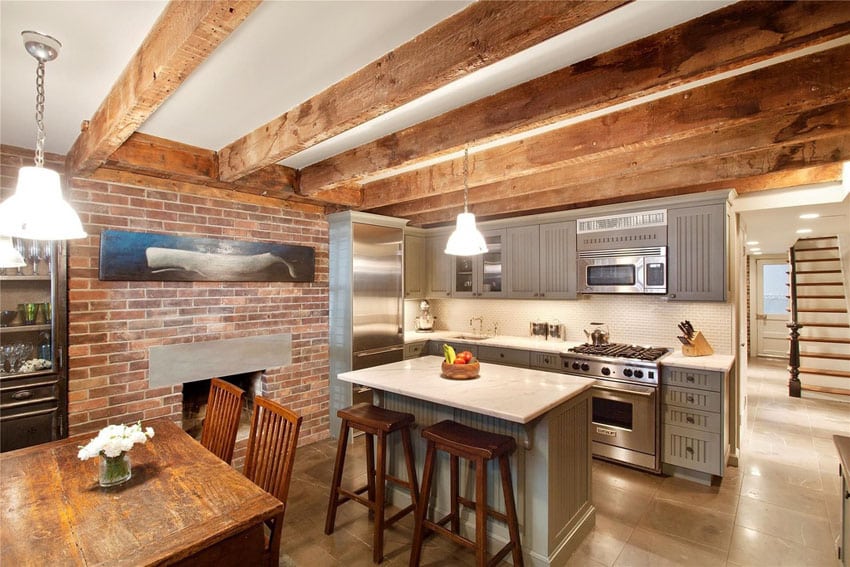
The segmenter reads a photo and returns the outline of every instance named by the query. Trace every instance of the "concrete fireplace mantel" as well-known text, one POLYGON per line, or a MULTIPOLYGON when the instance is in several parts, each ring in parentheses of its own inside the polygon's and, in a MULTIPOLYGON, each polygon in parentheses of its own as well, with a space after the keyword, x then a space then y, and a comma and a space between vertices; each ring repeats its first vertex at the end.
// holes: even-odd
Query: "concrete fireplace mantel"
POLYGON ((167 386, 189 382, 286 366, 291 364, 291 334, 275 334, 193 343, 189 343, 151 347, 149 354, 149 382, 151 387, 167 386))

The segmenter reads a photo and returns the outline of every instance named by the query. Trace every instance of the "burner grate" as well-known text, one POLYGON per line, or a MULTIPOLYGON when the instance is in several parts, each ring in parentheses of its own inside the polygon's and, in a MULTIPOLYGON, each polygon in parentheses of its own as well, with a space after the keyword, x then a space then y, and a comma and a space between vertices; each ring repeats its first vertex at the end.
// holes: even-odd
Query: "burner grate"
POLYGON ((571 352, 591 355, 652 361, 659 359, 667 353, 668 349, 660 347, 645 347, 637 345, 621 344, 596 345, 586 344, 568 349, 571 352))

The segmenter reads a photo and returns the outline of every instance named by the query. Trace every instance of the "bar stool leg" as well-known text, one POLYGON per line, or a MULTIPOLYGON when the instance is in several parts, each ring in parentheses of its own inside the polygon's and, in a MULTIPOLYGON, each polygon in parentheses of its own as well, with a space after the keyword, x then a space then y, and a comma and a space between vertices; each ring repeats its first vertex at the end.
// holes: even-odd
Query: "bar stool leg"
POLYGON ((411 501, 415 510, 418 506, 419 490, 416 476, 413 453, 412 443, 409 428, 401 429, 403 449, 405 457, 408 479, 410 485, 411 501))
POLYGON ((460 520, 459 493, 459 458, 454 455, 450 455, 450 505, 451 531, 460 535, 460 520))
POLYGON ((514 567, 523 567, 524 565, 520 542, 520 538, 514 497, 512 487, 512 480, 508 455, 500 455, 499 462, 503 491, 505 502, 507 520, 512 547, 512 557, 514 567))
POLYGON ((436 450, 435 445, 432 441, 427 441, 426 455, 424 464, 421 489, 417 507, 415 511, 415 520, 414 535, 409 564, 410 567, 419 567, 421 556, 421 551, 425 532, 424 523, 427 511, 433 474, 433 467, 436 450))
MULTIPOLYGON (((374 436, 369 433, 365 433, 366 453, 367 479, 367 490, 368 500, 373 503, 375 502, 375 477, 376 473, 374 449, 374 436)), ((368 513, 368 518, 370 521, 374 520, 374 508, 370 506, 368 513)))
POLYGON ((377 437, 377 462, 375 466, 377 472, 374 484, 375 486, 373 504, 375 511, 375 515, 373 541, 373 563, 380 563, 383 558, 383 543, 385 514, 386 460, 386 435, 380 432, 377 437))
POLYGON ((339 438, 333 476, 331 484, 331 488, 325 527, 325 534, 330 535, 334 532, 335 519, 338 503, 338 490, 340 486, 347 446, 349 429, 349 423, 344 418, 341 422, 339 438))
POLYGON ((487 480, 486 461, 482 458, 475 458, 476 480, 476 501, 475 505, 476 521, 475 546, 476 558, 476 565, 479 567, 486 567, 487 563, 487 532, 486 528, 487 514, 487 480))

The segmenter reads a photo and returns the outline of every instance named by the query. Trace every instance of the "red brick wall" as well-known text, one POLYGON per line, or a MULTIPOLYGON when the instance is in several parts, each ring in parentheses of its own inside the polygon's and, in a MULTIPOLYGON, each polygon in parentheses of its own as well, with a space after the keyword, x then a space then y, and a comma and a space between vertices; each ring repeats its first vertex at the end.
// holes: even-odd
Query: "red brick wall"
MULTIPOLYGON (((264 394, 303 415, 302 444, 328 437, 328 232, 324 215, 284 209, 274 204, 240 203, 237 192, 232 199, 90 181, 75 181, 67 193, 89 235, 86 239, 69 241, 68 264, 69 313, 69 422, 71 434, 96 430, 108 424, 165 417, 179 421, 181 413, 181 387, 150 388, 147 379, 149 349, 154 346, 280 333, 292 334, 292 365, 267 369, 264 394), (104 229, 159 232, 177 235, 307 245, 315 248, 316 266, 314 283, 252 282, 131 282, 98 280, 99 236, 104 229)), ((32 152, 2 147, 4 194, 8 195, 21 160, 32 152)))

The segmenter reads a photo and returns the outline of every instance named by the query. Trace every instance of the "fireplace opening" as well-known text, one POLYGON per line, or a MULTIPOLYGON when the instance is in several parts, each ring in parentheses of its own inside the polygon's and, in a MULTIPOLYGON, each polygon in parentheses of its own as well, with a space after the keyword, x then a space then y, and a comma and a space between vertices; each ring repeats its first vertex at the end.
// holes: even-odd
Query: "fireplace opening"
MULTIPOLYGON (((194 438, 200 440, 211 384, 211 379, 188 382, 183 384, 182 418, 182 428, 194 438)), ((245 394, 237 437, 237 441, 247 438, 250 432, 250 422, 253 409, 255 395, 261 395, 263 370, 243 373, 219 377, 220 379, 228 382, 244 390, 245 394)))

